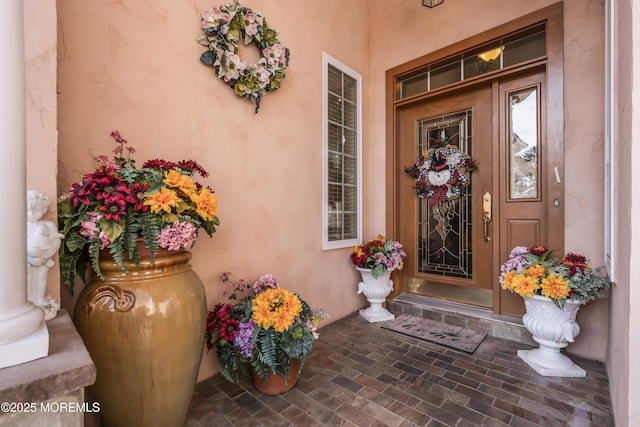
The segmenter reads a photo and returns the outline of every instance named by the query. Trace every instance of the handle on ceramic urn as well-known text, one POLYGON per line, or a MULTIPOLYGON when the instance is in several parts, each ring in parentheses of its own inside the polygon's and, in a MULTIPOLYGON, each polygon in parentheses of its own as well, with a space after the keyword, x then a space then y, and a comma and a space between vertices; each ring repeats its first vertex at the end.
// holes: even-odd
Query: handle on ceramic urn
POLYGON ((113 299, 113 306, 116 311, 123 312, 129 311, 134 307, 136 300, 135 294, 127 290, 123 290, 117 286, 100 286, 88 293, 82 304, 82 308, 85 313, 91 312, 94 308, 102 299, 109 298, 113 299))

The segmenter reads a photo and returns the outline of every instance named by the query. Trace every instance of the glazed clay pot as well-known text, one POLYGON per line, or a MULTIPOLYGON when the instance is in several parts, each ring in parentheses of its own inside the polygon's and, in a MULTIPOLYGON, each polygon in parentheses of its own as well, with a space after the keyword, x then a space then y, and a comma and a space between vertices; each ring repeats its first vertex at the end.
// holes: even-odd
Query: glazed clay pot
POLYGON ((105 427, 120 426, 183 426, 195 386, 203 350, 206 322, 206 300, 202 281, 192 270, 190 265, 191 253, 184 251, 170 251, 160 249, 153 265, 148 258, 142 258, 138 268, 131 262, 126 263, 129 270, 128 275, 106 254, 100 261, 100 267, 105 277, 104 281, 96 277, 82 290, 74 310, 74 322, 97 368, 97 380, 90 388, 93 395, 100 403, 100 416, 105 427))

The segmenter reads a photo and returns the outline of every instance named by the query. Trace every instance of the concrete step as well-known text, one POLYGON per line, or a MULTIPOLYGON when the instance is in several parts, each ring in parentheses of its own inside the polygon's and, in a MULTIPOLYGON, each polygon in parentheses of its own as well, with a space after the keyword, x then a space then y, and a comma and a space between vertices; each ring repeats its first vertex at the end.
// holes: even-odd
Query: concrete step
POLYGON ((520 317, 497 315, 489 310, 444 301, 412 294, 403 293, 395 298, 386 300, 386 308, 395 315, 408 314, 468 328, 486 333, 489 335, 513 341, 536 346, 538 345, 532 338, 530 333, 525 328, 520 317))

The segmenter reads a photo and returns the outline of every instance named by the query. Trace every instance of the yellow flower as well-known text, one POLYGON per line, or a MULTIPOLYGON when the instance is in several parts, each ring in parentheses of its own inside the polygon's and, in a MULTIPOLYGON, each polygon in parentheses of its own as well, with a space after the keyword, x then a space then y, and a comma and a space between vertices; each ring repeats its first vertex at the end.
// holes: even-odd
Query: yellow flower
POLYGON ((283 332, 291 327, 302 310, 302 305, 299 298, 291 292, 281 288, 271 288, 260 293, 254 298, 252 306, 252 320, 259 326, 266 329, 272 327, 278 332, 283 332))
POLYGON ((545 270, 543 266, 539 264, 528 267, 524 272, 524 273, 532 277, 539 278, 543 277, 545 273, 545 270))
POLYGON ((160 191, 149 195, 145 201, 144 200, 144 205, 151 207, 151 211, 156 214, 162 211, 169 213, 171 213, 171 208, 176 207, 183 201, 176 195, 178 194, 174 191, 163 187, 160 191))
POLYGON ((557 276, 553 275, 550 275, 542 280, 542 286, 541 295, 554 299, 566 299, 569 295, 570 289, 568 280, 562 277, 557 276))
POLYGON ((503 281, 503 285, 504 289, 513 291, 514 287, 513 280, 516 275, 515 271, 508 271, 508 272, 504 274, 503 281))
POLYGON ((196 195, 195 193, 190 196, 191 200, 197 205, 196 212, 206 221, 211 221, 218 212, 217 205, 217 196, 208 189, 203 187, 196 195))
POLYGON ((522 296, 531 296, 535 294, 536 290, 540 288, 537 278, 525 275, 526 274, 516 274, 513 279, 513 290, 522 296))
POLYGON ((176 188, 187 195, 187 196, 191 196, 196 190, 196 186, 192 179, 188 175, 184 175, 179 172, 175 170, 165 171, 165 178, 163 182, 169 187, 176 188))

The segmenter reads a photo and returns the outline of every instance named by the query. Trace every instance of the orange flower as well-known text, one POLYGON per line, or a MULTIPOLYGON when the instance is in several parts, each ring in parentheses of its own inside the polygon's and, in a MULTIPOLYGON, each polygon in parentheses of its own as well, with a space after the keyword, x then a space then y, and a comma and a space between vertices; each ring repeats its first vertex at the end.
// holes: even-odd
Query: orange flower
POLYGON ((196 190, 196 186, 192 179, 188 176, 182 174, 176 170, 165 171, 165 178, 163 182, 169 187, 176 188, 188 196, 192 195, 196 190))
POLYGON ((196 211, 204 220, 208 221, 212 220, 218 211, 217 206, 217 196, 208 189, 206 188, 202 188, 199 193, 190 195, 191 200, 195 202, 197 206, 196 211))
POLYGON ((539 264, 528 267, 525 271, 525 275, 526 274, 532 277, 539 278, 543 277, 545 273, 545 270, 543 266, 539 264))
POLYGON ((176 207, 183 201, 177 195, 175 191, 166 188, 162 188, 161 190, 148 196, 146 200, 144 201, 144 205, 150 206, 152 212, 156 214, 162 211, 169 213, 171 213, 171 207, 176 207))
POLYGON ((252 320, 259 326, 265 329, 272 327, 278 332, 283 332, 291 327, 302 310, 302 305, 299 298, 291 292, 281 288, 268 289, 260 293, 254 298, 252 306, 252 320))
POLYGON ((542 284, 541 295, 554 299, 564 299, 568 298, 570 290, 569 284, 568 280, 558 276, 550 275, 542 280, 542 284))
POLYGON ((515 271, 510 271, 504 274, 503 283, 503 287, 504 289, 513 291, 514 289, 514 278, 516 275, 515 271))
POLYGON ((534 295, 536 291, 540 286, 537 278, 528 276, 524 274, 516 274, 513 280, 513 290, 522 296, 530 296, 534 295))

